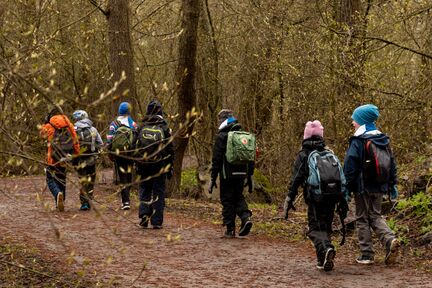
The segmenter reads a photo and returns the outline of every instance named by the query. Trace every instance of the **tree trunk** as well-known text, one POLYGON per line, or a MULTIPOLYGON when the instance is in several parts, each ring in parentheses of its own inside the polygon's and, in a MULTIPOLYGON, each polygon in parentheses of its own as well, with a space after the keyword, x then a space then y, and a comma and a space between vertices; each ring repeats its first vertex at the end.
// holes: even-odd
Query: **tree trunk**
POLYGON ((178 191, 180 184, 183 158, 189 141, 189 138, 192 133, 196 114, 190 112, 196 107, 195 83, 196 61, 197 41, 198 43, 197 30, 200 11, 199 0, 182 0, 182 18, 181 22, 182 32, 179 39, 178 62, 176 77, 178 85, 177 99, 178 113, 179 115, 177 125, 178 135, 174 142, 175 152, 174 171, 174 175, 169 184, 168 189, 168 196, 172 195, 178 191))
POLYGON ((110 61, 111 68, 113 75, 113 86, 116 81, 121 81, 114 93, 114 100, 111 107, 113 113, 117 112, 117 109, 120 102, 125 101, 130 101, 141 109, 136 100, 136 91, 134 69, 134 59, 131 41, 129 17, 129 0, 108 0, 108 12, 107 16, 108 24, 108 34, 110 61))

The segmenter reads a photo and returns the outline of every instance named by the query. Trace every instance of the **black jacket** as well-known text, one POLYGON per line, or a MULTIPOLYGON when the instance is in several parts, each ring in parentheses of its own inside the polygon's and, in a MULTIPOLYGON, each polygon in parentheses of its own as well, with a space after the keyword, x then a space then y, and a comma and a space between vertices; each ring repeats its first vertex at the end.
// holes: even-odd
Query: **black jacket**
POLYGON ((348 192, 361 193, 365 192, 374 193, 387 193, 392 185, 397 184, 397 169, 395 160, 392 153, 391 163, 390 178, 389 183, 380 184, 363 182, 362 172, 364 168, 365 152, 365 146, 366 140, 370 140, 374 142, 374 144, 381 146, 389 145, 389 139, 385 134, 371 135, 363 134, 365 135, 351 137, 349 141, 349 147, 344 160, 344 172, 347 183, 348 192))
POLYGON ((225 156, 226 152, 228 136, 228 132, 233 131, 239 131, 243 129, 236 119, 229 124, 218 131, 213 148, 212 160, 211 175, 211 180, 215 182, 220 173, 222 179, 224 173, 223 168, 225 168, 225 173, 227 169, 238 169, 242 170, 247 171, 248 176, 253 175, 254 165, 252 164, 248 166, 246 165, 232 165, 228 163, 225 156))
POLYGON ((288 191, 288 196, 294 201, 298 193, 298 189, 300 186, 303 187, 303 194, 307 203, 308 201, 306 188, 305 186, 307 178, 309 174, 308 164, 307 163, 309 154, 314 150, 323 151, 325 148, 325 142, 323 138, 319 136, 313 136, 302 141, 302 148, 296 157, 293 170, 291 179, 288 191))
POLYGON ((172 137, 170 129, 166 120, 162 116, 156 115, 147 115, 142 121, 139 126, 134 136, 133 143, 134 143, 132 148, 135 149, 135 145, 137 142, 139 134, 142 128, 147 125, 158 126, 162 128, 164 135, 164 139, 165 147, 161 151, 163 161, 154 165, 147 164, 145 165, 139 165, 142 163, 137 162, 138 172, 146 172, 141 170, 148 168, 151 166, 158 166, 153 168, 151 172, 153 172, 171 163, 171 168, 172 170, 174 159, 174 149, 172 141, 172 137))

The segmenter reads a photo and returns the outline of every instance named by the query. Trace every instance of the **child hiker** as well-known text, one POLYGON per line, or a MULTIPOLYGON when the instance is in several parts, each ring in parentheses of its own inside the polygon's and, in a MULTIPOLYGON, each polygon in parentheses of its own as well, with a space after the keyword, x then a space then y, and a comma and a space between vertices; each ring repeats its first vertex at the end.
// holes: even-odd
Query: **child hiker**
POLYGON ((297 154, 288 193, 284 203, 285 218, 288 219, 288 210, 295 209, 293 204, 297 195, 299 186, 303 186, 303 195, 308 208, 307 212, 309 229, 307 235, 313 243, 316 249, 317 261, 316 267, 325 271, 331 271, 334 266, 334 260, 336 253, 335 249, 331 241, 332 223, 336 206, 338 203, 338 210, 342 213, 346 214, 348 208, 344 199, 345 180, 340 162, 336 156, 327 148, 323 137, 324 129, 320 121, 316 120, 307 122, 305 127, 301 151, 297 154))
MULTIPOLYGON (((226 157, 228 136, 229 132, 234 131, 241 131, 241 127, 236 118, 233 117, 233 111, 224 109, 219 112, 218 117, 220 126, 217 134, 213 148, 211 175, 211 181, 208 192, 211 194, 214 187, 217 187, 216 180, 219 174, 220 192, 220 197, 223 208, 222 207, 223 224, 227 228, 224 237, 231 238, 235 237, 235 222, 236 214, 241 220, 241 226, 239 232, 239 236, 244 236, 248 235, 251 229, 252 225, 251 217, 252 213, 248 208, 243 192, 245 180, 249 188, 249 192, 252 193, 252 188, 253 162, 246 164, 233 164, 229 163, 226 157)), ((255 142, 253 142, 253 157, 255 157, 255 142)))
POLYGON ((80 155, 75 159, 76 168, 81 186, 80 189, 80 199, 81 205, 80 210, 85 211, 90 209, 90 200, 93 199, 93 193, 96 176, 96 166, 97 154, 103 145, 103 142, 99 133, 89 118, 87 112, 83 110, 77 110, 73 113, 72 117, 75 122, 74 127, 78 137, 80 146, 80 155))
MULTIPOLYGON (((388 136, 377 130, 375 123, 379 116, 379 108, 371 104, 367 104, 356 108, 352 114, 353 124, 355 131, 354 135, 349 139, 349 147, 345 157, 344 170, 347 182, 348 192, 354 192, 356 211, 356 224, 357 228, 361 254, 356 260, 359 264, 370 264, 374 263, 374 253, 372 239, 371 228, 379 237, 380 241, 386 250, 385 261, 386 264, 391 264, 395 262, 398 254, 399 242, 394 234, 387 225, 381 214, 381 207, 383 195, 389 193, 392 200, 398 197, 397 185, 397 173, 395 160, 391 150, 388 136)), ((352 193, 347 193, 346 198, 350 199, 352 193)))
POLYGON ((130 154, 130 150, 137 125, 131 117, 131 105, 127 102, 123 102, 119 105, 118 114, 119 114, 114 121, 112 121, 109 127, 109 131, 107 137, 108 150, 110 150, 110 158, 114 163, 116 184, 121 184, 121 192, 120 190, 122 205, 121 210, 130 210, 130 191, 132 183, 132 179, 133 159, 129 158, 130 154))
POLYGON ((66 115, 63 114, 59 107, 54 107, 48 114, 45 119, 45 123, 41 126, 40 131, 41 136, 47 139, 47 163, 48 165, 45 170, 46 174, 46 180, 48 187, 55 199, 58 211, 64 211, 64 203, 66 196, 66 168, 73 156, 79 155, 80 147, 74 127, 66 115))
POLYGON ((137 174, 140 180, 139 191, 140 204, 139 209, 140 227, 147 228, 150 223, 154 229, 161 229, 163 224, 163 217, 165 202, 165 198, 166 180, 172 177, 173 169, 174 151, 171 139, 171 133, 167 121, 164 119, 162 105, 156 100, 152 100, 149 104, 147 108, 146 114, 139 128, 134 141, 134 154, 136 158, 136 164, 137 174))

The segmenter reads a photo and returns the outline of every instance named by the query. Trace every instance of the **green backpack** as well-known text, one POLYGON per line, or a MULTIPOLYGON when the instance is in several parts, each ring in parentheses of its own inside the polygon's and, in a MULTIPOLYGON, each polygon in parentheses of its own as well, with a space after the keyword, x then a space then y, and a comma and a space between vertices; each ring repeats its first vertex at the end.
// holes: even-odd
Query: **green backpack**
POLYGON ((254 134, 248 132, 242 131, 229 131, 228 135, 226 155, 227 162, 231 164, 238 165, 248 164, 255 161, 256 153, 256 139, 254 134))
POLYGON ((111 147, 111 151, 115 152, 118 151, 123 152, 128 150, 132 143, 134 135, 133 134, 133 129, 129 127, 124 125, 120 125, 117 129, 112 140, 111 147))

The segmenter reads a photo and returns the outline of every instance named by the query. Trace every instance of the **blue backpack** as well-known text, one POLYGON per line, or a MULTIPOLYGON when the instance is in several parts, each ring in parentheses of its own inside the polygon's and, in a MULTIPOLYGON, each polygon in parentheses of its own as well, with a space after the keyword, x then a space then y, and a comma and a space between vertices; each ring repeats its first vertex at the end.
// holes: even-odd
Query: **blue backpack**
POLYGON ((307 162, 308 162, 309 174, 307 181, 308 191, 310 199, 316 202, 319 202, 323 200, 333 200, 337 201, 343 198, 344 193, 343 193, 346 186, 346 181, 340 161, 332 151, 328 150, 320 151, 314 150, 309 154, 307 162))

